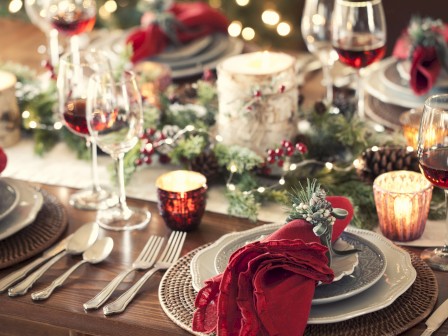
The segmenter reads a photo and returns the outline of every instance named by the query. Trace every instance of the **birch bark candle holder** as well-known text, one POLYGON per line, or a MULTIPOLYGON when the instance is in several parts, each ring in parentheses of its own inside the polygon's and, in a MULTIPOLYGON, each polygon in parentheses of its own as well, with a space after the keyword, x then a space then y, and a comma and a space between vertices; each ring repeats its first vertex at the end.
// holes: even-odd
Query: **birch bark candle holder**
POLYGON ((16 95, 15 86, 17 81, 15 75, 9 72, 3 71, 0 70, 0 147, 9 147, 19 141, 20 137, 20 123, 21 119, 16 95))
POLYGON ((295 60, 292 56, 282 53, 269 52, 265 51, 238 55, 226 59, 217 66, 217 87, 219 106, 216 131, 221 136, 224 143, 231 145, 237 145, 246 147, 263 156, 267 149, 278 144, 283 140, 293 138, 297 133, 298 92, 296 82, 295 60))

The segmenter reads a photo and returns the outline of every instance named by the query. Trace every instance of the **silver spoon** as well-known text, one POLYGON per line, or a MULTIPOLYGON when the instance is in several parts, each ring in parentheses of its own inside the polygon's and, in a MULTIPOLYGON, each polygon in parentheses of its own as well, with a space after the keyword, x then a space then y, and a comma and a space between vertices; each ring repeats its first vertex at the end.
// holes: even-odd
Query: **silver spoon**
POLYGON ((99 233, 99 227, 97 223, 92 222, 84 225, 77 230, 67 244, 65 251, 55 256, 42 266, 22 281, 13 287, 9 288, 8 295, 12 297, 26 294, 27 292, 40 277, 56 262, 66 255, 75 255, 80 254, 89 248, 97 240, 99 233))
POLYGON ((31 294, 31 298, 34 300, 42 300, 47 299, 56 288, 61 286, 70 275, 80 266, 86 263, 96 264, 102 261, 108 257, 112 250, 113 246, 113 239, 109 237, 105 237, 97 241, 89 248, 83 253, 83 259, 73 266, 60 276, 56 279, 46 288, 40 291, 31 294))

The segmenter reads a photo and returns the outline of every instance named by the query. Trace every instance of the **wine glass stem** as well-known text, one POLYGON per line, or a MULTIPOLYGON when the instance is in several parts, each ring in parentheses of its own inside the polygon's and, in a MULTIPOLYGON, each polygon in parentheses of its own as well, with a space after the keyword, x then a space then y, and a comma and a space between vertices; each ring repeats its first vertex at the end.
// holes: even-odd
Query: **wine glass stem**
POLYGON ((91 167, 92 177, 92 181, 93 183, 92 188, 94 193, 98 193, 99 192, 101 188, 99 184, 98 168, 97 157, 97 147, 95 139, 91 136, 88 140, 88 143, 90 143, 91 149, 91 162, 92 166, 91 167))
POLYGON ((357 99, 358 115, 361 120, 365 120, 365 109, 364 98, 365 100, 364 93, 364 86, 363 79, 361 73, 361 69, 357 69, 356 76, 357 74, 357 99))
POLYGON ((331 67, 327 62, 329 61, 324 61, 322 67, 323 78, 326 89, 326 102, 331 105, 333 101, 333 82, 331 74, 331 67))
POLYGON ((118 180, 119 196, 119 201, 118 206, 123 212, 124 213, 130 213, 130 210, 127 205, 126 198, 125 188, 124 167, 124 153, 121 153, 116 156, 115 160, 116 164, 116 172, 118 180))
POLYGON ((448 253, 448 190, 445 189, 444 191, 445 197, 445 205, 446 213, 445 232, 444 245, 442 249, 442 250, 444 253, 448 253))
POLYGON ((48 34, 49 55, 51 64, 52 68, 53 67, 57 66, 59 62, 59 48, 58 31, 55 29, 51 29, 48 34))

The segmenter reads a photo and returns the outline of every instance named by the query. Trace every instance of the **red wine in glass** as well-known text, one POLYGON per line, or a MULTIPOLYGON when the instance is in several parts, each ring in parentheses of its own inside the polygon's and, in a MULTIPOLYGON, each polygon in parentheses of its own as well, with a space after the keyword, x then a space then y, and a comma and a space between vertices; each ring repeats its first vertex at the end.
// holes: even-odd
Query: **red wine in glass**
POLYGON ((82 33, 91 31, 93 28, 96 20, 96 16, 89 13, 86 13, 80 10, 76 10, 78 11, 67 13, 59 13, 51 17, 51 22, 55 29, 56 29, 60 32, 69 36, 78 35, 82 33))
POLYGON ((421 170, 425 177, 434 185, 444 189, 448 189, 448 148, 437 148, 424 151, 419 160, 421 170))
POLYGON ((352 36, 339 39, 337 43, 334 47, 338 54, 341 62, 347 65, 358 69, 363 68, 383 58, 385 51, 385 46, 383 41, 370 34, 359 33, 352 36))
POLYGON ((67 126, 73 131, 82 135, 85 136, 89 135, 86 118, 86 103, 85 99, 77 99, 75 100, 67 101, 64 108, 63 117, 67 126))

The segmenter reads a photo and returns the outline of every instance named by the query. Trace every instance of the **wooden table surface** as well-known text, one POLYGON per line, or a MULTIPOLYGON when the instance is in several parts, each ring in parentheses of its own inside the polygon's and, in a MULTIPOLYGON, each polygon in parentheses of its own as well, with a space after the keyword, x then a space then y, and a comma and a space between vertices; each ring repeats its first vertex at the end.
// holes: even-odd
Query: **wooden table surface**
MULTIPOLYGON (((188 335, 188 333, 177 326, 166 316, 159 305, 157 291, 161 276, 160 272, 145 285, 124 314, 106 317, 99 311, 85 312, 82 308, 82 304, 91 298, 121 271, 135 259, 150 234, 169 236, 169 231, 158 214, 155 203, 131 199, 129 204, 149 209, 153 215, 150 225, 146 229, 132 232, 114 232, 101 230, 101 236, 111 236, 114 240, 115 246, 111 255, 105 262, 97 265, 86 265, 74 273, 63 287, 57 290, 48 300, 41 302, 33 302, 28 295, 11 299, 5 294, 0 294, 0 335, 34 335, 78 335, 82 334, 101 335, 188 335)), ((10 60, 31 66, 39 71, 40 56, 36 54, 37 46, 44 42, 43 34, 30 24, 4 19, 0 19, 0 43, 3 47, 0 56, 0 60, 10 60)), ((203 244, 214 241, 228 232, 245 230, 257 225, 248 221, 214 213, 206 213, 198 230, 189 233, 182 254, 184 254, 203 244)), ((66 235, 85 223, 94 220, 95 212, 77 210, 68 205, 68 197, 75 191, 64 187, 43 185, 42 188, 56 196, 66 207, 69 218, 69 224, 66 235)), ((53 266, 34 286, 34 290, 41 289, 47 285, 64 270, 78 261, 80 257, 66 257, 53 266)), ((448 273, 435 271, 439 287, 439 296, 436 307, 448 298, 448 273)), ((403 335, 420 335, 425 327, 423 321, 403 335)), ((141 273, 127 278, 117 291, 122 292, 127 289, 132 281, 139 278, 141 273)), ((434 335, 448 335, 448 321, 434 335)), ((24 264, 20 264, 0 271, 1 277, 24 264)), ((322 92, 309 92, 305 96, 318 97, 322 92)), ((418 253, 419 249, 412 249, 418 253)))

